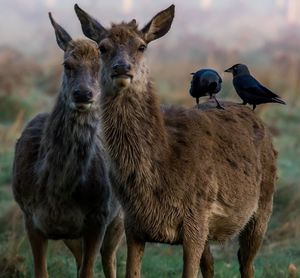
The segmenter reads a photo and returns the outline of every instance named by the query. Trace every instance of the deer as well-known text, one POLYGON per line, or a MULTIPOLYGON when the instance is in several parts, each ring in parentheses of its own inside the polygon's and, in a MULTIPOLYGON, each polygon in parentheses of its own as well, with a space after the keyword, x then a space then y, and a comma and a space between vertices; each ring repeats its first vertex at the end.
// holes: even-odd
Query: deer
POLYGON ((64 51, 62 83, 53 110, 49 113, 41 113, 34 117, 26 126, 16 144, 13 168, 13 181, 12 186, 14 197, 23 212, 26 231, 29 239, 34 259, 34 272, 36 278, 47 278, 47 248, 48 240, 63 240, 74 256, 76 261, 78 277, 93 278, 93 268, 96 257, 101 249, 103 268, 106 277, 116 278, 116 251, 124 232, 121 206, 112 192, 111 186, 108 174, 108 161, 101 137, 101 127, 99 123, 99 108, 98 101, 100 96, 99 75, 100 66, 99 51, 96 43, 87 39, 73 39, 53 18, 50 12, 49 17, 54 28, 58 46, 64 51))
POLYGON ((200 109, 176 106, 162 108, 150 77, 145 56, 149 43, 164 36, 170 29, 175 13, 174 4, 155 15, 144 27, 139 28, 136 20, 112 24, 108 29, 76 4, 75 11, 81 23, 83 33, 98 44, 100 50, 101 66, 100 84, 102 93, 100 99, 103 139, 110 161, 109 175, 115 192, 123 208, 125 216, 124 222, 127 245, 126 278, 141 278, 141 264, 146 242, 153 242, 183 245, 183 263, 182 278, 197 278, 200 262, 203 258, 204 277, 213 277, 213 271, 210 264, 212 260, 209 245, 210 241, 222 242, 238 235, 239 239, 238 257, 241 277, 254 277, 254 259, 262 243, 272 211, 273 198, 276 176, 276 159, 277 153, 273 147, 270 133, 266 125, 249 109, 230 102, 224 102, 225 110, 216 109, 208 103, 201 105, 200 109))

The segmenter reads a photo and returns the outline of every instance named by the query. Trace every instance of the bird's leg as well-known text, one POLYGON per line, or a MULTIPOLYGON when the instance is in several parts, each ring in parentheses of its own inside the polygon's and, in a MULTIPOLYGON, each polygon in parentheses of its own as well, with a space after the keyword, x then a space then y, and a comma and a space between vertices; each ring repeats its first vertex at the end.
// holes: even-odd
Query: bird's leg
POLYGON ((199 98, 197 96, 196 101, 198 110, 199 108, 200 110, 199 102, 199 98))
POLYGON ((215 95, 213 97, 217 104, 217 108, 220 109, 221 109, 225 110, 225 108, 220 104, 215 95))
POLYGON ((255 110, 256 106, 257 105, 253 104, 253 112, 255 110))

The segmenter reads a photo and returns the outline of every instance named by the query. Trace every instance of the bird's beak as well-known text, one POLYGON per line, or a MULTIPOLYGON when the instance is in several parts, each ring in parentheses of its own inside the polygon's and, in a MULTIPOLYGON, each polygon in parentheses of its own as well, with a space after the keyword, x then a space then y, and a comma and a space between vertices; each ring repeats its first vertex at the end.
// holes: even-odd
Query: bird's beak
POLYGON ((189 74, 193 75, 196 73, 193 72, 189 74))
POLYGON ((232 72, 232 68, 229 68, 224 71, 225 72, 232 72))

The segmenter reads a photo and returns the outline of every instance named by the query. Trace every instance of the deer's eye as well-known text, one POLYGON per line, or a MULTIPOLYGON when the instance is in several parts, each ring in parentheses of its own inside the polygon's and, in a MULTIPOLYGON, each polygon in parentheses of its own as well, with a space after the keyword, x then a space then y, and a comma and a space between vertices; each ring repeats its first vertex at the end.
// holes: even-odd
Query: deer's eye
POLYGON ((103 54, 107 53, 108 50, 105 46, 101 45, 100 44, 99 49, 101 54, 103 54))
POLYGON ((143 44, 139 46, 138 51, 143 52, 146 50, 146 45, 143 44))

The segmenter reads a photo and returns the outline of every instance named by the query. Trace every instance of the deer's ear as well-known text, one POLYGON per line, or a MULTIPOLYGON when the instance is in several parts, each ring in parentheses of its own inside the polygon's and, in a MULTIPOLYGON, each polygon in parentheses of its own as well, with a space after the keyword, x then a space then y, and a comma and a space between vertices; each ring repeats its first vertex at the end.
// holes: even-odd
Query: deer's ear
POLYGON ((57 43, 60 48, 64 51, 66 51, 67 47, 69 43, 72 39, 70 35, 58 24, 55 21, 52 16, 50 12, 48 13, 52 26, 54 27, 57 43))
POLYGON ((77 16, 81 24, 82 30, 84 34, 84 35, 98 43, 106 36, 107 32, 107 30, 97 21, 84 11, 76 4, 75 4, 74 8, 77 16))
POLYGON ((176 6, 172 5, 171 6, 164 10, 160 12, 152 18, 150 22, 144 26, 142 30, 141 30, 144 35, 144 40, 148 43, 165 35, 169 30, 171 26, 174 17, 175 7, 176 6))

